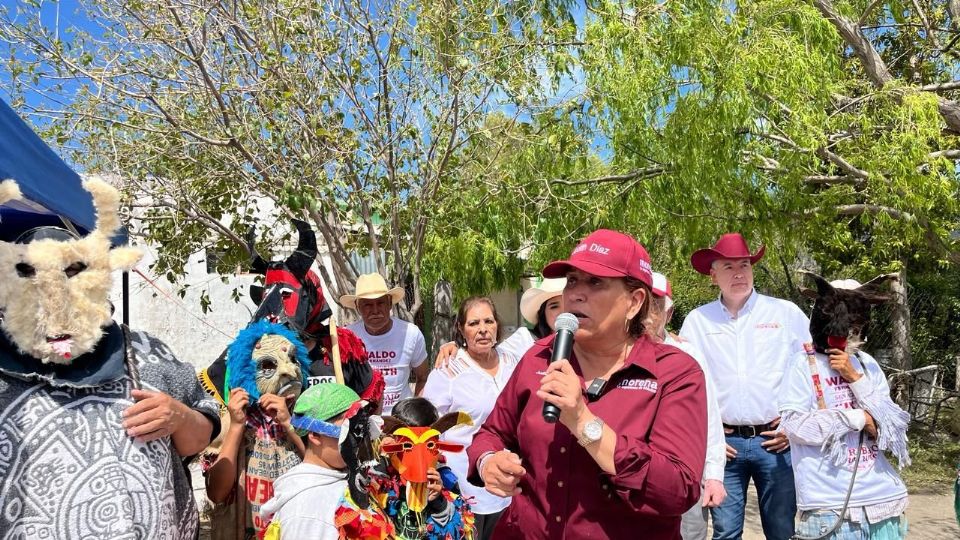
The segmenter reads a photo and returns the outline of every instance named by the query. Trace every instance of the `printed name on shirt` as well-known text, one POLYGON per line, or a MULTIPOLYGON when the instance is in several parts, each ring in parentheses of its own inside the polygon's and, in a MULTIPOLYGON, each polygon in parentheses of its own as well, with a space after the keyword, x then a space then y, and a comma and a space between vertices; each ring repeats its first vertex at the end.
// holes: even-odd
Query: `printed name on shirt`
POLYGON ((777 322, 770 322, 768 323, 760 323, 756 324, 755 329, 777 329, 782 328, 781 324, 777 322))
POLYGON ((618 384, 616 387, 631 390, 644 390, 652 393, 656 393, 658 388, 658 382, 653 379, 625 379, 618 384))
MULTIPOLYGON (((876 461, 879 453, 879 449, 877 444, 873 444, 869 446, 860 446, 861 454, 860 461, 857 468, 861 471, 872 467, 876 461)), ((857 447, 847 448, 847 458, 846 463, 848 467, 851 467, 856 460, 857 447)))
POLYGON ((336 382, 335 376, 313 376, 307 378, 308 386, 310 386, 317 384, 327 384, 336 382))
POLYGON ((397 355, 396 351, 383 351, 373 350, 368 352, 368 361, 374 362, 395 359, 397 355))
POLYGON ((848 385, 844 379, 840 376, 833 376, 828 378, 827 376, 826 381, 829 386, 835 386, 848 385))

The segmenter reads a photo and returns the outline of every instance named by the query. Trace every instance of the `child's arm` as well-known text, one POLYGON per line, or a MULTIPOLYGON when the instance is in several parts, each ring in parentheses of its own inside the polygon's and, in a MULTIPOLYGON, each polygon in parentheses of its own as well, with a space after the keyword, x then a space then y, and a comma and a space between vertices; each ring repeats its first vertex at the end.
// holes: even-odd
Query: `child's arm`
POLYGON ((237 466, 238 456, 246 424, 245 409, 249 401, 249 395, 241 388, 235 388, 231 391, 228 406, 230 425, 226 432, 217 458, 205 474, 207 496, 213 503, 223 503, 228 499, 237 481, 237 466))

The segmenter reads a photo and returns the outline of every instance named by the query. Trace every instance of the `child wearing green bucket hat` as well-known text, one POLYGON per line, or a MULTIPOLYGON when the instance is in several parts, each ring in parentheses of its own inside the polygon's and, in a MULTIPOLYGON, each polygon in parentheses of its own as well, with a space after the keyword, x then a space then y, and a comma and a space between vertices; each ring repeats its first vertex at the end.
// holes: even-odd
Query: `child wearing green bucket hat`
POLYGON ((341 537, 338 527, 340 510, 349 499, 348 478, 350 457, 342 455, 342 450, 356 446, 342 444, 348 439, 351 418, 363 415, 365 402, 349 387, 334 383, 312 385, 299 396, 294 407, 291 424, 300 436, 306 438, 306 450, 303 462, 282 475, 274 482, 274 496, 261 508, 261 516, 266 519, 272 519, 265 535, 265 540, 335 540, 341 537))

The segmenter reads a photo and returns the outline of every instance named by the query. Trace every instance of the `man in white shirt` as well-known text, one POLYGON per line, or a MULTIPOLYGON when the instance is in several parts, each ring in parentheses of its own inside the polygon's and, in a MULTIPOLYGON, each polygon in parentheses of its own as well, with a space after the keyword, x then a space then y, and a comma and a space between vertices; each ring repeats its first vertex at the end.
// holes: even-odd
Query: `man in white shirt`
POLYGON ((665 327, 670 321, 674 312, 671 282, 662 274, 654 271, 649 325, 648 329, 652 340, 679 348, 695 359, 703 370, 706 382, 707 404, 707 441, 706 458, 703 475, 703 487, 701 499, 682 516, 681 525, 681 540, 705 540, 707 535, 707 518, 708 510, 719 506, 727 495, 723 484, 724 476, 726 445, 715 388, 702 352, 691 342, 667 332, 665 327))
POLYGON ((742 536, 747 486, 752 478, 757 490, 762 524, 766 539, 786 540, 793 535, 796 500, 788 439, 777 431, 779 416, 777 396, 783 375, 791 359, 810 339, 808 320, 801 310, 791 302, 759 294, 754 290, 752 266, 763 257, 764 247, 752 254, 740 233, 730 233, 722 236, 712 248, 698 250, 691 258, 692 265, 700 274, 708 275, 721 292, 719 299, 696 309, 687 316, 681 329, 681 336, 695 344, 703 353, 712 375, 723 422, 727 448, 724 481, 727 497, 719 507, 711 509, 715 540, 737 539, 742 536))
POLYGON ((404 291, 401 287, 388 288, 384 278, 376 273, 361 275, 358 279, 354 294, 341 296, 340 302, 343 307, 358 310, 362 320, 348 326, 365 344, 371 366, 382 374, 386 385, 384 393, 382 410, 383 414, 389 414, 394 404, 400 400, 420 394, 429 374, 425 341, 422 333, 416 326, 391 315, 392 307, 404 298, 404 291), (415 390, 411 391, 409 384, 411 370, 415 381, 415 390))

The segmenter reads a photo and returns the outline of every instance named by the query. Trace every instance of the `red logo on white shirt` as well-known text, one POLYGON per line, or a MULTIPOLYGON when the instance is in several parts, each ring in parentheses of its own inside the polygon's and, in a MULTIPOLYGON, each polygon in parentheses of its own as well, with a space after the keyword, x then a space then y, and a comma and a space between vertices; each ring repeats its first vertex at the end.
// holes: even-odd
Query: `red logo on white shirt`
POLYGON ((754 327, 757 329, 778 329, 782 327, 781 323, 775 322, 771 322, 767 323, 759 323, 754 327))

